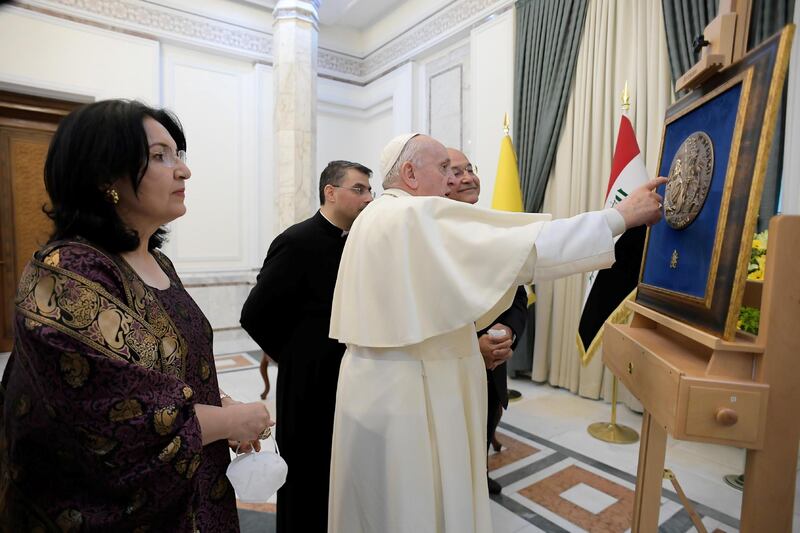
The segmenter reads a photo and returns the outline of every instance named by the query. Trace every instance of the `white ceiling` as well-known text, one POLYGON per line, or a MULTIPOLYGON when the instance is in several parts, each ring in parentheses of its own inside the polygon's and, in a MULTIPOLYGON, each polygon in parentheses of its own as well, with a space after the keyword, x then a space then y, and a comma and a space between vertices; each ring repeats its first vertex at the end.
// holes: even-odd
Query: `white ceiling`
MULTIPOLYGON (((342 26, 354 29, 365 29, 407 1, 408 0, 320 0, 319 16, 321 24, 328 26, 342 26)), ((277 0, 238 0, 241 2, 266 8, 273 10, 277 0)))
POLYGON ((320 23, 324 25, 334 26, 343 26, 358 29, 365 29, 404 3, 406 0, 321 0, 319 9, 320 23))

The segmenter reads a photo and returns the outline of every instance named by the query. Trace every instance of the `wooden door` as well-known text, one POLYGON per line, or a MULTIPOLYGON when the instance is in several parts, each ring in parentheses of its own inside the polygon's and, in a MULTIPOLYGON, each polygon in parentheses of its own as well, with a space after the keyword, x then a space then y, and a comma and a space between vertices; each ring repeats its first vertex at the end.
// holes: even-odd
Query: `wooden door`
POLYGON ((52 223, 42 210, 48 201, 43 179, 44 163, 51 138, 60 120, 80 104, 4 91, 0 91, 0 351, 9 351, 12 343, 13 302, 18 279, 25 265, 35 250, 47 241, 52 229, 52 223))

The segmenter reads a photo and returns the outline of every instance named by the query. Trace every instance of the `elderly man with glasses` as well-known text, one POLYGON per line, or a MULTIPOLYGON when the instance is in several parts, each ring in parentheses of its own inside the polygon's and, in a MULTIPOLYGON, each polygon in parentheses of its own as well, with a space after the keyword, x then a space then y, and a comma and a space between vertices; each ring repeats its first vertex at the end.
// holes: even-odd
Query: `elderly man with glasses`
POLYGON ((287 229, 273 240, 256 283, 243 307, 240 323, 269 357, 278 362, 276 434, 277 442, 289 468, 287 482, 277 493, 277 532, 326 532, 331 441, 338 373, 345 346, 329 338, 330 313, 339 264, 348 233, 357 216, 374 199, 370 183, 371 170, 360 164, 346 161, 331 161, 321 174, 319 186, 320 209, 314 216, 287 229))

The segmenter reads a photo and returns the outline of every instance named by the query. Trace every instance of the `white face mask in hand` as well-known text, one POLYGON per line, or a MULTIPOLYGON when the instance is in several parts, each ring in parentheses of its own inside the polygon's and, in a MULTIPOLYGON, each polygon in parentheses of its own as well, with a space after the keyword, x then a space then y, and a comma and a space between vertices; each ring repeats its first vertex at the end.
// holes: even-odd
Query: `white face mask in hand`
POLYGON ((227 476, 233 487, 239 500, 246 503, 265 503, 285 482, 288 470, 288 466, 279 454, 276 441, 272 437, 276 452, 266 451, 245 453, 238 455, 230 464, 227 470, 227 476))

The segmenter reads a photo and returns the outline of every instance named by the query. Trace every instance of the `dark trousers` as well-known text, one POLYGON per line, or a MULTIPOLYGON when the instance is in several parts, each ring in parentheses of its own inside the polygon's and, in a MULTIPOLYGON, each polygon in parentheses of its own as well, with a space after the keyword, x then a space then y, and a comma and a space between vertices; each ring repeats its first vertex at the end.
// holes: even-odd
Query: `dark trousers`
POLYGON ((503 409, 493 380, 490 376, 487 382, 488 389, 487 434, 487 449, 489 448, 502 415, 503 409))

